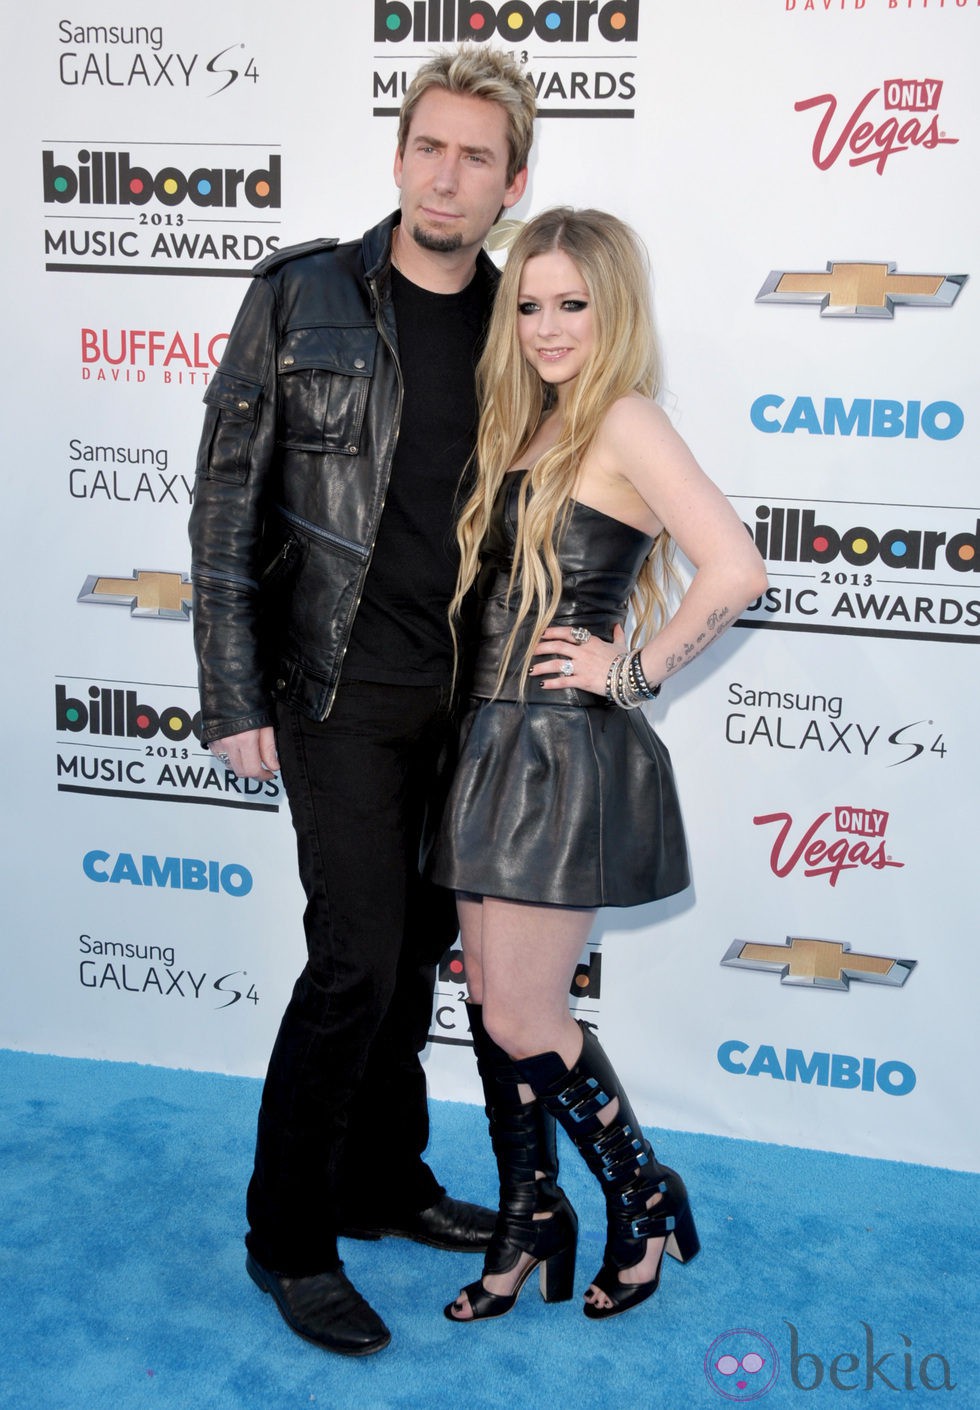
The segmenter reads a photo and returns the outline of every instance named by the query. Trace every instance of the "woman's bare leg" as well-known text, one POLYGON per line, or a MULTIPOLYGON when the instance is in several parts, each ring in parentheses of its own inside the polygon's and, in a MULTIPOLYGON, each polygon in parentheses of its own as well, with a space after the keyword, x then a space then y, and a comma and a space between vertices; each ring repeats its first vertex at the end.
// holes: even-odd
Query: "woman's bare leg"
MULTIPOLYGON (((530 1042, 540 1041, 550 1050, 566 1052, 580 1044, 580 1034, 568 1011, 568 994, 574 972, 594 919, 594 911, 569 911, 460 895, 457 901, 470 1002, 482 1004, 484 1027, 497 1044, 513 1056, 513 1050, 499 1035, 512 1027, 506 1017, 513 1011, 518 1024, 533 1015, 535 1037, 528 1033, 530 1042), (501 1015, 498 1025, 494 1015, 501 1015)), ((487 1292, 508 1296, 520 1280, 532 1258, 525 1253, 514 1268, 503 1274, 485 1274, 482 1280, 487 1292)), ((472 1314, 464 1291, 454 1303, 454 1316, 468 1321, 472 1314)), ((531 1088, 522 1082, 518 1089, 523 1102, 536 1100, 531 1088)), ((546 1212, 534 1218, 550 1218, 546 1212)))
MULTIPOLYGON (((581 1053, 582 1036, 568 1009, 569 990, 576 967, 594 921, 594 912, 525 905, 487 898, 483 903, 482 966, 484 1024, 490 1034, 515 1060, 550 1051, 556 1052, 571 1069, 581 1053)), ((663 1252, 664 1239, 648 1239, 642 1260, 618 1275, 624 1284, 645 1283, 654 1277, 663 1252)), ((607 1296, 593 1285, 588 1290, 586 1299, 603 1308, 612 1305, 607 1296)), ((611 1123, 619 1110, 617 1099, 598 1115, 604 1125, 611 1123)), ((648 1208, 659 1202, 659 1194, 650 1199, 648 1208)))

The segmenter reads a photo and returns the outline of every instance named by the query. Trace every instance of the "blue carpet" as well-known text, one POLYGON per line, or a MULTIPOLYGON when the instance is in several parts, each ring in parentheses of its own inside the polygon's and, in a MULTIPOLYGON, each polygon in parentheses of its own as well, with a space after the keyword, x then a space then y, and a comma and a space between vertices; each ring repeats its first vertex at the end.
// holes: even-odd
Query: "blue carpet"
MULTIPOLYGON (((683 1133, 657 1133, 658 1151, 686 1174, 704 1251, 685 1269, 669 1260, 656 1298, 607 1325, 586 1322, 575 1304, 544 1306, 531 1279, 512 1315, 487 1325, 460 1327, 445 1322, 440 1308, 480 1270, 474 1256, 444 1254, 399 1240, 343 1244, 348 1273, 390 1323, 393 1344, 380 1354, 354 1362, 325 1354, 292 1335, 243 1271, 242 1209, 260 1087, 256 1080, 0 1051, 0 1186, 3 1220, 0 1242, 0 1406, 14 1410, 269 1410, 309 1406, 364 1410, 553 1406, 576 1410, 681 1410, 752 1402, 768 1409, 865 1403, 980 1406, 974 1255, 978 1244, 978 1176, 683 1133)), ((494 1185, 482 1111, 461 1103, 434 1103, 431 1163, 453 1192, 491 1202, 494 1185)), ((583 1288, 601 1260, 600 1199, 572 1149, 564 1144, 562 1179, 583 1223, 578 1282, 583 1288)))

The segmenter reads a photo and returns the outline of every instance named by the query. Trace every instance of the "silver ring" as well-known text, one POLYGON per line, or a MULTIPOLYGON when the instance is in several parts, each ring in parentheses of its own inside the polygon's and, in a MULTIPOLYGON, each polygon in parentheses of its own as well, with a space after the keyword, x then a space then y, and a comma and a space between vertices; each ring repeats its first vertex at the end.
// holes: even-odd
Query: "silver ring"
POLYGON ((226 765, 230 765, 230 757, 228 753, 223 752, 216 755, 216 756, 219 761, 226 765))
POLYGON ((570 633, 572 640, 578 644, 584 644, 590 639, 591 633, 587 627, 579 626, 571 627, 570 633))
POLYGON ((574 671, 574 665, 571 659, 566 658, 562 662, 560 668, 560 673, 566 677, 570 677, 574 671))

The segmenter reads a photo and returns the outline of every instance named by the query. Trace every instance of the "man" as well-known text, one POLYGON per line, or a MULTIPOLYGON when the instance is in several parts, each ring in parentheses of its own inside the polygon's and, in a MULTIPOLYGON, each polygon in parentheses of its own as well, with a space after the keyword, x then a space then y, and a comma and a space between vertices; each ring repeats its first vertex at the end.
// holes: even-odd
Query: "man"
POLYGON ((325 1348, 351 1356, 380 1350, 391 1338, 383 1321, 346 1279, 337 1251, 338 1232, 369 1239, 395 1233, 443 1248, 482 1250, 492 1233, 492 1212, 449 1198, 421 1157, 428 1141, 425 1077, 418 1057, 427 1040, 436 965, 457 932, 451 897, 425 882, 419 868, 438 806, 440 770, 449 737, 453 655, 446 610, 457 572, 452 510, 476 434, 474 371, 498 275, 481 247, 490 227, 524 193, 534 114, 534 88, 507 54, 465 45, 423 65, 404 97, 394 168, 401 210, 353 242, 319 241, 279 252, 260 264, 211 382, 190 525, 204 741, 238 776, 260 778, 281 768, 297 836, 308 958, 281 1024, 263 1091, 254 1171, 248 1190, 247 1270, 297 1333, 325 1348))

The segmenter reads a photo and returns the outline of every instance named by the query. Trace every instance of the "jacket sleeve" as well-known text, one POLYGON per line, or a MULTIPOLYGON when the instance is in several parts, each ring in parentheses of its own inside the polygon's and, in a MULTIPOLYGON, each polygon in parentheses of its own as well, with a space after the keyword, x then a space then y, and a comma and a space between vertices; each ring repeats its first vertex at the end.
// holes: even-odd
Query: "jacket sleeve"
POLYGON ((194 497, 189 524, 192 555, 194 642, 198 661, 203 743, 270 724, 269 694, 259 651, 259 560, 265 505, 276 463, 276 295, 270 279, 260 277, 251 284, 230 333, 222 361, 205 392, 206 411, 197 462, 194 497))

